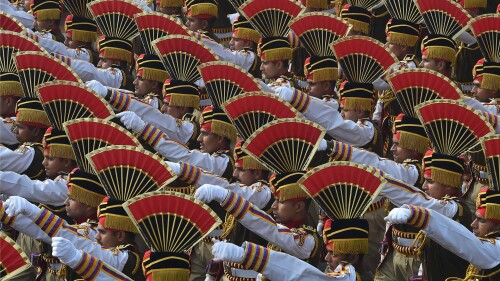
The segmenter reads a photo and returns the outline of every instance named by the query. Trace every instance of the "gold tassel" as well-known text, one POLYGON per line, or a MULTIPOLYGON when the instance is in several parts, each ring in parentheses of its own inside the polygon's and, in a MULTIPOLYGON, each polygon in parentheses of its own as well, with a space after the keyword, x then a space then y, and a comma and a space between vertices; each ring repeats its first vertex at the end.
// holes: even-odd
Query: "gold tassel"
POLYGON ((160 7, 182 7, 182 6, 184 2, 183 0, 161 0, 159 4, 160 7))
POLYGON ((94 42, 97 38, 97 33, 92 31, 88 31, 72 29, 72 40, 90 43, 94 42))
POLYGON ((10 95, 20 97, 24 97, 24 93, 20 82, 14 81, 0 81, 0 95, 10 95))
POLYGON ((228 138, 231 142, 235 142, 237 138, 237 132, 235 126, 231 124, 221 121, 216 120, 212 120, 212 125, 211 129, 212 133, 228 138))
POLYGON ((37 20, 41 21, 50 20, 58 20, 60 19, 61 11, 58 9, 44 9, 46 10, 36 11, 36 13, 35 11, 37 20))
POLYGON ((46 127, 50 127, 51 125, 47 116, 45 112, 44 111, 28 109, 20 109, 18 113, 17 121, 20 122, 34 123, 41 124, 45 125, 46 127))
POLYGON ((294 183, 285 185, 279 187, 279 201, 284 201, 294 199, 302 198, 306 199, 310 197, 308 195, 297 183, 294 183))
POLYGON ((393 32, 389 31, 388 37, 387 38, 387 42, 404 46, 414 47, 418 42, 419 38, 418 36, 411 35, 403 33, 393 32))
POLYGON ((252 29, 244 28, 240 27, 236 29, 236 38, 248 40, 258 43, 261 38, 261 35, 256 31, 252 29))
POLYGON ((335 255, 346 254, 364 254, 368 253, 368 239, 366 238, 355 239, 353 238, 345 238, 347 239, 342 239, 338 240, 334 239, 330 242, 333 242, 333 254, 335 255))
POLYGON ((225 220, 223 227, 221 238, 222 239, 227 239, 228 237, 236 227, 236 220, 234 216, 228 213, 226 213, 225 220))
POLYGON ((424 137, 417 134, 410 133, 408 132, 400 131, 400 135, 399 144, 400 147, 412 150, 414 150, 420 153, 425 154, 428 149, 429 149, 429 139, 424 137))
POLYGON ((218 16, 218 6, 214 4, 210 3, 199 3, 201 4, 197 4, 189 6, 188 9, 189 11, 188 16, 195 17, 199 15, 210 15, 216 17, 218 16))
POLYGON ((119 60, 125 61, 130 64, 132 60, 132 54, 130 51, 119 48, 107 47, 105 47, 103 51, 104 51, 104 58, 119 60))
POLYGON ((360 32, 366 35, 369 34, 369 23, 363 22, 348 18, 344 18, 348 23, 352 24, 352 29, 350 30, 360 32))
POLYGON ((179 94, 169 94, 167 95, 171 98, 170 99, 169 105, 174 106, 190 107, 194 108, 198 108, 200 103, 200 97, 195 95, 179 94))
POLYGON ((463 6, 465 9, 478 8, 487 8, 487 0, 465 0, 463 6))
MULTIPOLYGON (((105 197, 104 195, 93 192, 76 185, 71 185, 71 191, 68 197, 71 198, 88 206, 97 208, 105 197)), ((107 224, 107 220, 106 218, 106 222, 107 224)))
POLYGON ((315 83, 323 81, 331 81, 338 80, 339 72, 338 68, 330 67, 332 68, 323 68, 312 71, 313 81, 315 83))
POLYGON ((151 280, 154 281, 158 281, 173 280, 178 281, 189 280, 190 271, 189 269, 171 268, 163 268, 165 269, 160 269, 150 270, 151 274, 151 280))
POLYGON ((264 170, 268 170, 262 164, 253 158, 249 156, 243 156, 245 157, 241 157, 243 162, 243 169, 249 169, 264 170))
POLYGON ((488 203, 486 205, 486 211, 485 215, 486 219, 500 220, 500 204, 496 204, 488 203))
POLYGON ((431 167, 432 180, 439 183, 457 188, 460 188, 462 184, 462 176, 461 174, 455 173, 442 169, 437 168, 435 167, 431 167))
POLYGON ((324 10, 328 9, 328 2, 330 2, 331 1, 317 0, 306 0, 306 5, 304 6, 311 8, 319 9, 324 10))
POLYGON ((59 144, 50 144, 48 145, 50 149, 49 156, 53 157, 69 159, 74 160, 76 160, 76 157, 72 148, 71 145, 59 144))
POLYGON ((344 105, 343 109, 348 111, 351 110, 368 111, 372 111, 373 104, 373 100, 371 99, 363 98, 359 98, 347 97, 343 99, 344 101, 344 105))
POLYGON ((167 186, 163 188, 166 191, 171 191, 183 193, 189 195, 195 194, 194 193, 195 190, 193 186, 181 187, 173 187, 167 186))
POLYGON ((481 83, 481 88, 487 89, 495 91, 500 91, 500 76, 493 74, 487 73, 483 73, 483 80, 481 83))
POLYGON ((162 70, 150 68, 141 67, 142 71, 143 71, 142 76, 143 79, 157 81, 162 83, 163 84, 166 79, 170 77, 169 76, 168 73, 164 70, 162 70))
POLYGON ((267 61, 274 61, 287 60, 291 60, 293 56, 292 53, 292 49, 287 47, 282 47, 284 48, 275 48, 268 50, 263 51, 264 55, 264 59, 267 61))
POLYGON ((432 59, 441 59, 446 60, 452 63, 452 65, 455 65, 457 52, 452 48, 441 46, 428 46, 427 49, 427 58, 432 59))
POLYGON ((107 213, 107 214, 104 215, 106 216, 105 223, 105 228, 107 228, 125 231, 127 232, 138 233, 138 231, 135 225, 134 225, 129 217, 107 213))

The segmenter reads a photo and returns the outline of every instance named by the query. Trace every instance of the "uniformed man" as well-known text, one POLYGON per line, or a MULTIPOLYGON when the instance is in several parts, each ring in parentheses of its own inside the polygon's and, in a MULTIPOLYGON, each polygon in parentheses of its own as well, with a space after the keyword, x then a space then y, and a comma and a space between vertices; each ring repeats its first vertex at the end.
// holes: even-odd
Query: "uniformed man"
POLYGON ((41 35, 46 34, 51 34, 53 39, 59 42, 63 43, 65 39, 59 28, 59 22, 61 15, 61 2, 52 0, 47 1, 43 0, 30 0, 30 9, 35 19, 34 26, 34 31, 38 31, 41 35))
POLYGON ((151 105, 156 108, 161 109, 163 105, 162 98, 162 93, 163 83, 169 76, 158 56, 151 54, 141 54, 136 61, 136 77, 133 83, 135 87, 135 97, 151 105))
POLYGON ((189 30, 195 32, 199 32, 204 34, 213 40, 217 41, 218 39, 213 30, 213 26, 217 18, 219 8, 216 0, 189 0, 185 1, 186 15, 186 25, 189 30))
POLYGON ((352 25, 352 29, 350 30, 349 35, 363 35, 370 36, 370 24, 373 16, 370 11, 379 4, 375 1, 370 1, 362 2, 364 1, 347 0, 347 4, 343 5, 340 11, 340 17, 345 20, 352 25))

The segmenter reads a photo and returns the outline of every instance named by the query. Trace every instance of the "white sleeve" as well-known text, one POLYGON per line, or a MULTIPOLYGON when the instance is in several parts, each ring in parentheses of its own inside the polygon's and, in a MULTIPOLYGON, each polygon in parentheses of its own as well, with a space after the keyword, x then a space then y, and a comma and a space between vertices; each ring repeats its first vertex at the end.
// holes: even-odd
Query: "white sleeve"
POLYGON ((264 247, 247 242, 243 243, 244 253, 242 264, 246 268, 262 273, 267 279, 272 280, 302 281, 304 280, 327 281, 331 281, 335 280, 342 281, 347 281, 356 280, 356 275, 353 266, 350 274, 344 274, 334 277, 326 274, 315 267, 299 259, 288 254, 270 250, 264 247))
POLYGON ((479 239, 465 227, 459 223, 448 218, 432 210, 424 210, 428 212, 430 217, 428 224, 424 229, 424 233, 430 238, 458 256, 468 261, 478 268, 483 269, 490 269, 500 264, 500 244, 498 239, 494 242, 485 241, 479 239))
POLYGON ((400 164, 388 159, 381 158, 375 153, 354 147, 350 145, 341 142, 333 141, 333 145, 331 154, 331 158, 338 161, 350 161, 356 163, 375 167, 390 175, 394 178, 412 185, 416 184, 420 178, 420 170, 415 165, 408 163, 400 164))
POLYGON ((96 68, 92 63, 84 61, 78 60, 71 60, 68 64, 83 81, 86 82, 92 80, 97 80, 105 86, 116 88, 120 88, 123 80, 123 74, 121 70, 115 68, 111 68, 104 69, 96 68))
POLYGON ((373 118, 372 118, 377 124, 381 125, 383 120, 381 119, 383 118, 382 114, 384 103, 379 100, 377 100, 374 112, 373 114, 373 118))
POLYGON ((32 28, 35 20, 33 15, 28 13, 24 11, 19 11, 15 10, 13 6, 6 0, 2 0, 0 3, 0 10, 5 13, 8 14, 16 19, 27 28, 32 28))
POLYGON ((66 184, 66 180, 60 176, 53 180, 48 179, 44 181, 35 180, 31 180, 28 176, 19 174, 14 172, 8 172, 0 171, 0 192, 9 196, 20 196, 30 201, 57 206, 62 206, 67 198, 68 188, 66 184))
POLYGON ((194 125, 190 122, 185 121, 175 118, 170 115, 161 113, 161 111, 154 107, 148 104, 134 98, 130 95, 119 91, 112 91, 109 100, 110 104, 119 111, 133 111, 144 121, 152 125, 167 135, 169 139, 185 144, 192 138, 194 131, 194 125))
POLYGON ((16 119, 12 118, 7 118, 5 119, 0 117, 0 144, 9 145, 14 145, 19 143, 19 142, 16 137, 16 136, 12 130, 13 122, 16 119))
POLYGON ((276 93, 282 98, 293 105, 296 104, 304 104, 296 101, 307 99, 309 103, 306 108, 301 110, 297 108, 302 113, 305 118, 318 124, 325 128, 327 132, 327 134, 338 140, 345 142, 358 147, 365 145, 373 139, 374 129, 373 124, 370 122, 363 123, 359 122, 355 122, 348 120, 344 120, 339 112, 330 104, 337 103, 333 101, 328 105, 320 99, 313 97, 311 97, 304 93, 296 91, 295 89, 284 87, 276 87, 276 93))
POLYGON ((290 229, 283 225, 276 223, 272 217, 233 192, 229 192, 228 197, 220 204, 244 226, 271 243, 277 246, 287 253, 301 259, 305 259, 309 258, 316 245, 314 237, 306 231, 298 229, 290 229))
POLYGON ((190 150, 183 145, 177 142, 161 138, 158 142, 158 144, 153 148, 157 151, 163 156, 173 162, 184 162, 198 167, 211 173, 218 175, 222 175, 230 163, 229 158, 225 155, 211 156, 213 155, 196 150, 190 150))
POLYGON ((133 281, 131 279, 120 271, 106 263, 91 255, 87 253, 82 251, 82 256, 75 266, 72 267, 73 270, 85 280, 92 281, 115 281, 119 280, 126 281, 133 281), (93 270, 89 270, 89 266, 94 265, 97 267, 93 270), (95 274, 96 270, 98 272, 95 274))
POLYGON ((252 66, 254 62, 255 58, 255 54, 253 52, 241 51, 232 51, 229 49, 225 48, 220 44, 210 39, 205 39, 207 38, 202 37, 201 41, 210 49, 217 55, 221 58, 221 61, 229 62, 237 65, 248 71, 252 66))
POLYGON ((398 207, 404 204, 410 204, 434 210, 447 217, 452 218, 455 216, 458 210, 458 204, 452 200, 448 201, 442 200, 438 200, 429 196, 421 190, 400 181, 397 181, 386 177, 387 183, 380 192, 380 196, 383 196, 387 198, 398 207))
POLYGON ((39 36, 37 39, 38 43, 44 47, 49 53, 56 53, 68 57, 72 59, 82 60, 90 63, 91 57, 87 49, 83 48, 78 48, 74 49, 66 47, 63 43, 50 39, 39 36))
POLYGON ((219 186, 229 190, 240 196, 254 205, 261 209, 265 208, 269 202, 272 198, 272 194, 270 188, 265 184, 261 182, 257 182, 249 186, 244 185, 239 183, 229 183, 226 179, 202 170, 200 173, 200 177, 195 186, 196 189, 204 184, 210 184, 219 186))
POLYGON ((18 149, 14 150, 10 150, 8 147, 0 146, 0 171, 10 171, 15 172, 20 174, 24 172, 29 167, 33 160, 35 153, 34 148, 25 145, 21 145, 18 149))
POLYGON ((13 223, 9 224, 9 226, 20 232, 24 233, 24 234, 37 240, 40 240, 46 243, 51 243, 51 237, 50 237, 41 229, 35 224, 33 222, 30 218, 27 217, 22 215, 17 215, 14 219, 13 223))

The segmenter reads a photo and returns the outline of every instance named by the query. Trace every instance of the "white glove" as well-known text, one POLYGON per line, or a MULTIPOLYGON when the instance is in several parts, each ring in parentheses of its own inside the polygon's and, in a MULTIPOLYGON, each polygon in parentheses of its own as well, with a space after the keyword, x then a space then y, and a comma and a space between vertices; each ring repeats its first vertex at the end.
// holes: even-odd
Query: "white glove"
POLYGON ((319 235, 320 236, 324 235, 323 234, 324 224, 323 222, 319 222, 317 226, 317 232, 319 235))
POLYGON ((166 163, 172 170, 175 174, 175 175, 179 175, 181 171, 180 170, 180 165, 181 164, 168 161, 165 161, 166 163))
POLYGON ((220 203, 225 200, 225 199, 228 195, 229 191, 228 190, 216 185, 206 184, 204 184, 196 190, 194 197, 203 202, 208 203, 214 200, 220 203))
POLYGON ((387 221, 393 224, 406 224, 409 218, 411 217, 412 213, 410 209, 402 207, 398 208, 395 208, 391 210, 387 217, 383 218, 387 221))
POLYGON ((213 260, 217 261, 220 260, 228 262, 242 263, 244 256, 244 250, 243 248, 231 243, 223 242, 214 239, 214 244, 212 248, 213 260))
POLYGON ((120 113, 119 113, 115 116, 119 117, 121 121, 127 129, 131 130, 139 134, 146 125, 146 123, 134 112, 129 111, 125 111, 120 113))
POLYGON ((59 258, 60 261, 65 264, 72 268, 76 266, 80 260, 82 256, 82 252, 77 250, 70 240, 60 237, 52 237, 52 256, 59 258))
POLYGON ((41 209, 34 205, 24 198, 17 196, 12 196, 4 202, 4 206, 6 214, 10 217, 14 217, 19 215, 23 215, 33 220, 40 213, 41 209))
POLYGON ((327 141, 324 139, 322 139, 319 146, 317 150, 320 151, 324 151, 328 148, 327 141))
POLYGON ((103 84, 96 80, 90 80, 85 83, 86 87, 90 88, 91 89, 102 97, 105 98, 106 98, 108 91, 106 87, 103 84))

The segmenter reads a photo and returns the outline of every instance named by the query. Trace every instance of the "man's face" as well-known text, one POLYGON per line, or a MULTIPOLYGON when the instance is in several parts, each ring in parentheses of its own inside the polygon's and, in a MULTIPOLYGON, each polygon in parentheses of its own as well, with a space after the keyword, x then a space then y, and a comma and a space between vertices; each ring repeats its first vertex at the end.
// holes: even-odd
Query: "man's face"
POLYGON ((207 24, 203 23, 207 21, 205 20, 192 17, 187 17, 186 26, 190 31, 196 32, 200 30, 204 30, 206 25, 207 24))
POLYGON ((100 59, 97 65, 98 68, 105 69, 112 67, 112 66, 114 62, 113 60, 100 57, 100 59))
POLYGON ((10 96, 0 95, 0 116, 5 117, 10 117, 15 115, 15 109, 17 98, 10 96))
POLYGON ((175 16, 179 16, 181 13, 181 8, 179 7, 160 7, 158 6, 157 8, 158 12, 168 15, 175 16))
POLYGON ((471 91, 473 94, 474 98, 483 103, 487 103, 491 101, 491 99, 494 99, 499 97, 499 93, 496 91, 491 90, 482 88, 480 87, 481 85, 480 81, 474 79, 473 83, 473 87, 471 91))
POLYGON ((430 178, 426 177, 423 185, 422 188, 430 197, 437 199, 441 199, 447 195, 448 195, 447 190, 447 186, 444 185, 440 183, 434 181, 430 178))
POLYGON ((477 237, 486 238, 487 235, 495 231, 496 231, 500 230, 500 224, 497 224, 485 218, 477 211, 476 210, 475 217, 475 218, 472 223, 471 226, 473 232, 477 237))
POLYGON ((200 151, 204 152, 205 153, 212 153, 216 152, 220 150, 221 144, 218 136, 205 130, 206 129, 201 129, 200 135, 199 136, 197 140, 200 144, 200 151))
POLYGON ((236 51, 240 51, 244 49, 245 48, 250 47, 250 45, 251 41, 246 40, 233 37, 232 38, 229 43, 229 46, 231 50, 236 51))
POLYGON ((276 197, 275 200, 271 207, 273 212, 274 217, 277 223, 285 224, 296 220, 297 212, 297 204, 299 204, 299 202, 295 202, 291 200, 285 201, 280 202, 276 197))
POLYGON ((330 271, 334 271, 340 263, 340 262, 345 261, 346 261, 346 256, 348 255, 334 255, 332 249, 329 249, 329 247, 327 247, 327 254, 325 257, 325 261, 327 262, 328 268, 330 271))
POLYGON ((85 44, 80 43, 82 42, 72 40, 72 37, 68 36, 65 37, 64 45, 68 47, 69 48, 75 49, 85 44))
POLYGON ((46 174, 48 178, 53 180, 54 179, 62 172, 69 172, 68 169, 73 168, 68 166, 68 161, 62 158, 50 156, 47 151, 44 151, 44 159, 42 163, 45 169, 46 174))
POLYGON ((38 31, 52 30, 54 26, 54 20, 46 20, 40 21, 42 20, 35 19, 36 23, 35 22, 38 31))
POLYGON ((118 231, 115 231, 104 228, 101 224, 102 223, 98 223, 97 229, 96 239, 97 243, 101 245, 103 247, 111 248, 119 246, 121 243, 119 240, 118 235, 118 231))
POLYGON ((136 76, 136 78, 133 82, 133 83, 135 87, 135 96, 139 98, 142 98, 147 95, 153 92, 155 86, 157 82, 152 80, 144 79, 140 76, 136 76))
POLYGON ((308 89, 307 87, 308 94, 314 97, 319 98, 323 98, 323 96, 330 95, 333 91, 328 87, 332 87, 331 86, 329 81, 313 82, 313 80, 309 79, 307 80, 308 84, 308 89))
POLYGON ((249 169, 245 169, 238 167, 236 167, 233 172, 233 177, 237 179, 240 183, 244 185, 249 186, 253 184, 258 180, 255 174, 255 170, 249 169))
POLYGON ((90 207, 80 202, 70 198, 69 192, 68 194, 68 198, 64 201, 66 211, 68 216, 73 219, 83 219, 87 217, 88 211, 90 207))
POLYGON ((439 72, 439 68, 438 61, 434 59, 427 58, 427 56, 423 55, 419 66, 422 68, 432 70, 439 72))
POLYGON ((344 110, 344 108, 342 108, 341 112, 341 116, 342 116, 344 120, 350 120, 354 122, 357 122, 362 116, 361 117, 361 112, 356 110, 344 110))
POLYGON ((14 126, 12 127, 13 131, 15 134, 17 139, 20 143, 29 142, 36 142, 37 128, 35 127, 26 125, 20 122, 15 122, 14 126))
POLYGON ((401 61, 406 55, 406 51, 404 46, 398 44, 392 43, 388 43, 387 46, 392 53, 401 61))
POLYGON ((264 79, 275 79, 279 78, 280 74, 280 69, 278 66, 278 62, 274 61, 266 61, 262 60, 262 62, 260 68, 261 71, 264 79))
POLYGON ((399 139, 395 138, 393 138, 393 144, 391 148, 391 151, 393 155, 393 160, 397 163, 404 163, 402 162, 408 159, 412 159, 414 155, 414 151, 409 149, 400 147, 399 144, 399 139))

